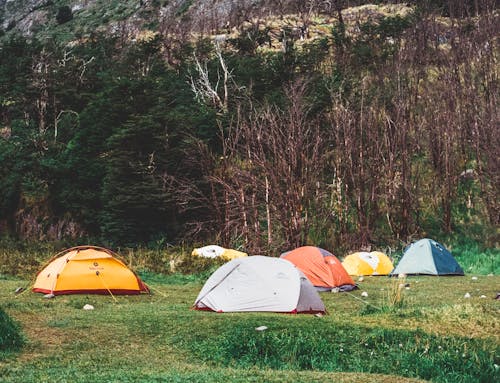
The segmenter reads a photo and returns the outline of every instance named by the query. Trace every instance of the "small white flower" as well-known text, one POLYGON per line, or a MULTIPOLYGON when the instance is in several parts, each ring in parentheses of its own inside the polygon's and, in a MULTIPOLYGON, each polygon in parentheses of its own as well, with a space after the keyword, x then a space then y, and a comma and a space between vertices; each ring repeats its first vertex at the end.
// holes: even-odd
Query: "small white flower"
POLYGON ((402 342, 401 344, 400 342, 399 347, 402 348, 403 346, 402 342))
POLYGON ((368 297, 368 293, 365 291, 364 290, 361 294, 362 297, 368 297))
POLYGON ((342 352, 343 352, 343 348, 340 348, 339 351, 342 352))
POLYGON ((465 299, 471 298, 471 297, 470 293, 467 292, 464 296, 465 299))

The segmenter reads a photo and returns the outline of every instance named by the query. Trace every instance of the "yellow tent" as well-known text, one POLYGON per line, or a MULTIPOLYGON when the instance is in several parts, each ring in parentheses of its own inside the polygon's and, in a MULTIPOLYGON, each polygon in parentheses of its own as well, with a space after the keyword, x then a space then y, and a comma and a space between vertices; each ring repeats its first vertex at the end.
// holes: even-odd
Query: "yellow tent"
POLYGON ((238 258, 245 257, 249 255, 243 252, 231 249, 226 249, 220 246, 216 245, 209 245, 199 248, 195 248, 192 252, 192 256, 198 256, 208 258, 221 258, 228 261, 238 258))
POLYGON ((248 254, 237 250, 231 249, 225 249, 224 253, 223 253, 222 257, 227 260, 232 260, 238 258, 247 257, 248 255, 248 254))
POLYGON ((375 251, 373 252, 357 252, 347 256, 342 263, 343 266, 347 271, 349 275, 359 276, 368 275, 387 275, 392 271, 394 267, 390 259, 382 252, 375 251))
POLYGON ((149 292, 147 286, 119 259, 115 258, 116 254, 107 249, 93 246, 81 246, 68 249, 56 255, 38 274, 33 288, 34 292, 57 295, 66 294, 138 294, 142 292, 149 292))

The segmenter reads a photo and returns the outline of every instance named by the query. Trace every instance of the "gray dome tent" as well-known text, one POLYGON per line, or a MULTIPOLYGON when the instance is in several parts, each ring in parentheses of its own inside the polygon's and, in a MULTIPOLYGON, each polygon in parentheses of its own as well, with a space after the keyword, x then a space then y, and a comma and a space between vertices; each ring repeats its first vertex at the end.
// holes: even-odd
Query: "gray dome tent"
POLYGON ((464 275, 464 272, 451 253, 441 244, 431 239, 425 238, 411 244, 405 251, 401 259, 394 270, 392 271, 391 276, 396 276, 400 274, 404 274, 409 275, 413 274, 434 275, 464 275))
POLYGON ((235 259, 223 265, 212 274, 206 282, 195 301, 194 309, 221 312, 273 312, 296 313, 326 313, 326 308, 311 282, 290 262, 282 259, 262 256, 252 256, 235 259))

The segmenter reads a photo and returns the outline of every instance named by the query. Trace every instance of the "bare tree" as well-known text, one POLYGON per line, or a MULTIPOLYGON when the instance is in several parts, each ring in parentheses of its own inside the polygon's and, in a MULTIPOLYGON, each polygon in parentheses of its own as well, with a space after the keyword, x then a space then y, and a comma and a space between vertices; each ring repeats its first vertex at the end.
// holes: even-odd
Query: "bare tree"
POLYGON ((313 208, 320 206, 326 189, 321 187, 321 174, 325 167, 324 157, 325 141, 322 137, 318 121, 310 116, 304 100, 306 89, 306 82, 301 81, 290 86, 286 91, 288 106, 284 111, 270 105, 259 108, 254 108, 248 117, 241 113, 237 122, 229 131, 223 142, 224 146, 225 172, 216 177, 211 176, 212 180, 227 190, 231 228, 235 235, 245 240, 246 247, 255 251, 264 251, 262 239, 265 239, 267 249, 286 246, 291 247, 306 243, 311 221, 322 212, 313 208))
POLYGON ((44 49, 43 49, 38 57, 34 61, 33 68, 33 85, 39 94, 36 100, 36 106, 38 121, 38 129, 40 136, 44 136, 48 128, 47 123, 48 108, 50 99, 49 91, 51 86, 50 82, 51 78, 50 79, 52 61, 51 54, 44 49))
POLYGON ((222 54, 222 53, 219 43, 215 42, 215 53, 219 66, 215 80, 212 80, 206 63, 201 63, 196 55, 194 57, 196 74, 190 77, 191 88, 197 99, 201 102, 212 105, 222 113, 227 113, 228 109, 229 95, 229 86, 233 78, 231 72, 227 66, 222 54))

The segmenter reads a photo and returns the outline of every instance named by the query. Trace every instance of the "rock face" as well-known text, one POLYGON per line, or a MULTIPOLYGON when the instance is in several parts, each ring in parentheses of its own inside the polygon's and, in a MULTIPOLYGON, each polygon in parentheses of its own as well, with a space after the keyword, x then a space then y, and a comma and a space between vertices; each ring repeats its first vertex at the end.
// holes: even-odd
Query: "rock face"
MULTIPOLYGON (((255 20, 273 20, 268 26, 272 28, 283 24, 294 34, 299 34, 301 39, 309 35, 309 28, 313 20, 312 15, 320 14, 329 19, 337 17, 338 13, 332 1, 311 2, 302 0, 133 0, 125 0, 117 2, 92 0, 70 0, 63 3, 52 0, 0 0, 0 36, 13 32, 32 37, 41 34, 44 38, 48 35, 56 35, 67 41, 73 41, 96 32, 112 35, 116 33, 124 33, 130 37, 139 35, 144 30, 154 31, 157 29, 166 35, 171 34, 185 35, 190 33, 225 37, 235 32, 241 33, 241 29, 256 27, 255 20), (71 10, 69 15, 61 22, 62 7, 66 14, 71 10), (295 15, 287 22, 287 16, 295 15)), ((371 4, 353 7, 367 2, 353 0, 350 4, 351 8, 347 8, 342 11, 344 20, 350 21, 379 18, 383 13, 397 13, 407 6, 395 5, 378 6, 371 4)), ((277 29, 279 42, 282 31, 277 29)), ((325 33, 318 29, 315 34, 325 33)))
POLYGON ((46 21, 47 8, 53 5, 51 0, 0 0, 0 27, 2 31, 17 30, 24 34, 30 35, 36 27, 45 23, 46 21))
MULTIPOLYGON (((115 3, 99 2, 95 0, 72 0, 67 4, 72 11, 76 18, 80 18, 80 22, 86 24, 84 18, 101 15, 102 26, 118 20, 128 22, 140 20, 144 22, 163 19, 174 20, 187 24, 191 30, 202 29, 206 31, 212 30, 230 25, 237 25, 256 16, 263 16, 275 12, 283 12, 296 10, 301 1, 297 0, 286 0, 278 2, 266 0, 180 0, 160 1, 148 0, 126 1, 115 3)), ((0 0, 0 31, 7 32, 13 30, 28 36, 32 35, 55 24, 55 19, 59 6, 52 0, 0 0)))

